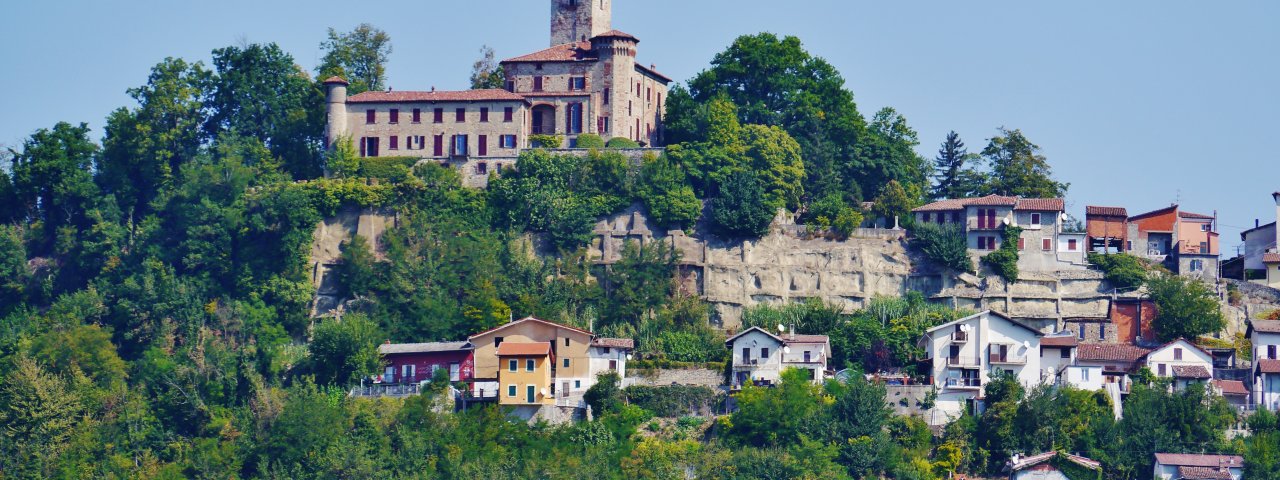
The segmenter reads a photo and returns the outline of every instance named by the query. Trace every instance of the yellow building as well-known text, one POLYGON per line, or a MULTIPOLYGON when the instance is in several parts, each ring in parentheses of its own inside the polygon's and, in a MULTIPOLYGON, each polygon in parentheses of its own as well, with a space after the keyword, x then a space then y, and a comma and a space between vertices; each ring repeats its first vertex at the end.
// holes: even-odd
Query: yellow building
POLYGON ((500 387, 499 404, 516 406, 554 404, 554 399, 551 366, 555 359, 549 342, 528 343, 508 341, 498 346, 496 353, 499 365, 497 376, 500 387))

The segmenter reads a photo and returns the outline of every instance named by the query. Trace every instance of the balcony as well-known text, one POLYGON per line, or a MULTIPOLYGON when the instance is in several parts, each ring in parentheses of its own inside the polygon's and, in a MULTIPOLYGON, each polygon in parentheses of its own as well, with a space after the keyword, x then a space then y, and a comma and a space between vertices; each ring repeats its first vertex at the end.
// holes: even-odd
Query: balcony
POLYGON ((1027 359, 1025 355, 1004 354, 996 353, 991 353, 989 356, 989 363, 994 364, 1019 365, 1024 365, 1027 363, 1027 359))
POLYGON ((548 135, 556 133, 554 125, 550 126, 538 125, 533 125, 531 128, 530 133, 535 135, 544 134, 548 135))
POLYGON ((945 384, 945 388, 960 389, 979 389, 982 387, 980 378, 947 378, 945 384))
POLYGON ((980 367, 981 363, 979 358, 975 356, 969 356, 960 355, 954 356, 945 357, 945 362, 948 368, 969 368, 976 369, 980 367))
POLYGON ((958 331, 952 333, 950 337, 953 343, 966 343, 968 340, 968 333, 963 331, 958 331))

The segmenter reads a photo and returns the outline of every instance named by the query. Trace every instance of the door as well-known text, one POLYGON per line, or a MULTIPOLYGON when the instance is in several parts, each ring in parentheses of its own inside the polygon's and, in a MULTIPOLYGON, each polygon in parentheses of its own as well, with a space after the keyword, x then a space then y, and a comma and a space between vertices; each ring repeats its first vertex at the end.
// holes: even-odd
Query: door
POLYGON ((487 135, 478 135, 478 156, 488 156, 487 147, 487 135))
POLYGON ((569 382, 565 381, 566 382, 562 382, 560 395, 565 396, 569 395, 570 391, 570 386, 569 382))
POLYGON ((533 385, 527 385, 526 390, 526 403, 536 403, 536 387, 533 385))
POLYGON ((1008 345, 1000 345, 998 351, 998 360, 1002 362, 1007 360, 1008 349, 1008 345))
POLYGON ((394 366, 388 366, 385 370, 383 378, 383 383, 395 383, 396 369, 394 366))

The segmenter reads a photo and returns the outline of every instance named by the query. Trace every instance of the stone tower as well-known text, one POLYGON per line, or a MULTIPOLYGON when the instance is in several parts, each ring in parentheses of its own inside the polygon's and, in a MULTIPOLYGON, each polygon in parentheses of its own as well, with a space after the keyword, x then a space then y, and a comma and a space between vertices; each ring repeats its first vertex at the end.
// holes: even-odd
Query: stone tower
POLYGON ((327 124, 325 139, 325 148, 333 148, 335 143, 348 134, 347 129, 346 106, 348 81, 336 76, 328 79, 323 82, 326 89, 327 104, 326 108, 327 124))
POLYGON ((611 0, 551 0, 551 46, 555 46, 570 43, 586 41, 595 36, 611 30, 611 0))

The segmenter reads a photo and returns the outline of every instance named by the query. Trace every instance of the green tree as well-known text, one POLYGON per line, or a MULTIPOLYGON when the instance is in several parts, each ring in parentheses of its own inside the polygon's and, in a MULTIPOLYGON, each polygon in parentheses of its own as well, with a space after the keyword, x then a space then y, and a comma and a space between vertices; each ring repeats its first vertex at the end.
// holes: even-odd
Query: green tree
POLYGON ((975 273, 973 261, 969 256, 966 237, 962 231, 954 225, 940 225, 929 223, 921 223, 915 225, 912 229, 911 243, 934 263, 960 272, 975 273))
POLYGON ((498 63, 496 59, 494 50, 490 47, 486 45, 480 48, 481 58, 473 63, 472 72, 470 78, 470 84, 472 89, 502 89, 506 88, 506 82, 505 71, 498 63))
POLYGON ((1180 338, 1195 340, 1201 336, 1222 330, 1225 322, 1216 294, 1203 282, 1171 274, 1163 273, 1150 276, 1147 282, 1148 295, 1157 306, 1157 315, 1154 321, 1155 330, 1161 341, 1170 341, 1180 338))
POLYGON ((335 141, 333 148, 325 152, 325 167, 328 174, 334 178, 352 178, 357 177, 360 173, 362 161, 349 137, 344 137, 335 141))
POLYGON ((774 209, 765 198, 765 192, 755 174, 749 171, 740 170, 730 174, 720 187, 719 195, 710 202, 712 220, 716 229, 720 234, 733 237, 758 238, 768 233, 769 227, 776 213, 774 209))
POLYGON ((88 427, 89 423, 85 417, 86 411, 82 398, 75 389, 69 388, 64 379, 45 371, 36 361, 26 357, 17 357, 13 369, 6 375, 4 384, 0 388, 0 421, 4 426, 2 433, 4 439, 15 448, 16 457, 5 462, 16 468, 14 472, 25 472, 32 478, 46 477, 55 470, 57 458, 67 451, 78 427, 88 427))
POLYGON ((616 372, 606 372, 598 376, 595 383, 584 395, 584 399, 593 409, 594 415, 599 416, 618 411, 624 404, 623 394, 620 388, 621 379, 616 372))
POLYGON ((811 383, 809 372, 799 369, 787 369, 782 372, 779 384, 774 388, 746 385, 737 396, 738 409, 729 419, 731 426, 730 435, 744 444, 758 446, 775 446, 792 444, 799 441, 801 436, 815 433, 815 420, 824 415, 831 399, 823 394, 822 387, 811 383))
POLYGON ((602 279, 605 289, 605 317, 612 323, 625 323, 635 325, 646 319, 652 319, 656 312, 656 307, 663 304, 675 291, 675 269, 680 257, 679 252, 665 242, 652 242, 642 245, 637 242, 628 242, 624 245, 621 259, 606 270, 602 279))
POLYGON ((887 225, 909 222, 911 209, 916 205, 901 183, 891 179, 878 193, 871 210, 874 215, 885 220, 887 225))
POLYGON ((979 195, 986 182, 984 175, 967 164, 981 158, 977 155, 969 153, 956 131, 950 131, 934 160, 935 184, 929 195, 935 200, 963 198, 979 195))
POLYGON ((671 161, 665 156, 645 160, 642 166, 636 191, 645 206, 650 218, 657 224, 662 226, 691 227, 701 215, 703 204, 696 196, 692 187, 687 183, 686 174, 680 166, 671 161))
POLYGON ((364 237, 357 234, 349 240, 342 243, 340 261, 334 272, 337 276, 342 292, 342 297, 365 295, 373 291, 378 281, 377 261, 372 252, 372 247, 364 237))
POLYGON ((65 330, 49 332, 33 341, 31 349, 33 357, 51 369, 57 375, 69 377, 82 373, 103 387, 117 387, 123 384, 126 377, 125 363, 119 356, 109 334, 96 325, 81 325, 65 330))
POLYGON ((798 207, 803 190, 804 165, 799 144, 782 129, 776 126, 748 125, 741 129, 742 141, 746 149, 747 167, 754 171, 765 190, 768 203, 775 208, 784 208, 794 209, 798 207))
POLYGON ((1052 170, 1045 156, 1040 154, 1040 147, 1029 141, 1019 129, 1009 130, 1001 127, 998 135, 992 138, 982 152, 982 156, 988 161, 991 169, 990 193, 1007 196, 1018 196, 1026 198, 1059 198, 1065 196, 1070 184, 1057 182, 1052 179, 1052 170))
POLYGON ((14 157, 12 170, 14 189, 21 210, 38 232, 33 254, 42 255, 50 253, 62 229, 68 228, 73 232, 90 227, 87 214, 99 192, 92 180, 91 164, 99 149, 88 137, 89 127, 82 123, 78 127, 61 121, 52 130, 40 129, 24 142, 22 151, 14 157))
POLYGON ((1088 257, 1089 263, 1095 266, 1103 271, 1107 279, 1115 288, 1128 290, 1138 288, 1145 284, 1148 276, 1148 266, 1143 260, 1135 256, 1123 253, 1107 254, 1090 253, 1088 257))
POLYGON ((362 23, 349 32, 341 33, 332 28, 328 28, 328 38, 319 45, 325 53, 320 65, 317 69, 317 76, 322 79, 337 75, 351 82, 348 90, 351 95, 367 91, 380 91, 386 89, 386 64, 392 51, 391 38, 386 32, 367 23, 362 23))
POLYGON ((341 319, 323 322, 315 327, 309 347, 311 369, 320 385, 344 386, 361 376, 381 371, 381 359, 377 348, 381 341, 377 325, 361 314, 349 314, 341 319))

